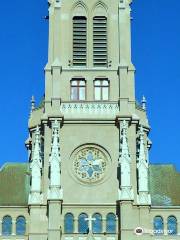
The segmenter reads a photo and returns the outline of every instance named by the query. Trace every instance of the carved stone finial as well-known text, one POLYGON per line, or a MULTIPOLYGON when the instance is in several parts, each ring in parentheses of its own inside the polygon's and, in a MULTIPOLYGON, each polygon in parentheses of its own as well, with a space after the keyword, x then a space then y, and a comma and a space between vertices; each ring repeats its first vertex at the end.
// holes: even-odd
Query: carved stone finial
POLYGON ((145 96, 143 96, 142 99, 141 104, 142 102, 142 107, 146 112, 146 106, 147 102, 145 96))
POLYGON ((35 134, 34 143, 34 147, 32 156, 32 160, 30 165, 31 173, 31 186, 29 200, 29 204, 33 205, 34 204, 40 204, 42 203, 41 188, 41 177, 42 161, 41 157, 40 134, 39 126, 37 126, 35 134))
POLYGON ((121 181, 119 182, 121 183, 119 191, 119 199, 122 200, 133 200, 134 196, 133 191, 131 184, 131 160, 129 151, 127 133, 128 125, 126 121, 124 120, 122 123, 121 128, 122 130, 120 136, 120 154, 119 158, 120 172, 121 181))
POLYGON ((48 199, 51 200, 61 200, 63 195, 61 185, 61 162, 60 153, 59 134, 59 124, 57 120, 55 120, 55 121, 52 125, 52 144, 50 160, 49 159, 50 165, 50 182, 48 194, 48 199))
POLYGON ((54 5, 56 7, 61 7, 61 4, 62 0, 48 0, 48 2, 50 5, 54 5))
POLYGON ((125 8, 125 7, 130 5, 131 4, 133 0, 119 0, 119 6, 121 6, 125 8))
POLYGON ((31 113, 34 111, 35 107, 35 99, 33 95, 31 98, 31 113))
POLYGON ((133 0, 120 0, 120 3, 123 3, 127 1, 128 4, 131 4, 133 0))

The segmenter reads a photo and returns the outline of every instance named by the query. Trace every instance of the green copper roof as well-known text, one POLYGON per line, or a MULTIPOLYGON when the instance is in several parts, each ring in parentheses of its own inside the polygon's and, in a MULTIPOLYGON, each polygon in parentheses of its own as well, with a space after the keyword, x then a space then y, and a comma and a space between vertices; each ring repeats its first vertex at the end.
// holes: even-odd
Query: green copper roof
POLYGON ((29 184, 28 168, 28 164, 18 163, 7 163, 1 168, 0 173, 0 206, 25 206, 28 204, 29 184))
POLYGON ((150 191, 152 199, 152 205, 157 206, 180 206, 180 173, 178 173, 173 165, 150 165, 150 191))
MULTIPOLYGON (((29 184, 29 173, 28 164, 22 163, 7 163, 1 168, 0 173, 0 206, 28 206, 29 184)), ((173 165, 150 165, 150 191, 152 199, 152 206, 180 206, 180 173, 177 172, 173 165)))

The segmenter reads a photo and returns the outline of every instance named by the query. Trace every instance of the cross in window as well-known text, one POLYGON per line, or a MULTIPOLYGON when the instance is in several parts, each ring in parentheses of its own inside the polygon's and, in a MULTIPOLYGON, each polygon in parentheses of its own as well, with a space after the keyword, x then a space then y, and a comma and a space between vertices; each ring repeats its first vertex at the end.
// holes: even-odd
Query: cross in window
POLYGON ((95 221, 97 219, 95 218, 94 218, 91 216, 87 218, 84 218, 86 219, 84 220, 89 222, 89 231, 91 234, 92 230, 92 221, 95 221))

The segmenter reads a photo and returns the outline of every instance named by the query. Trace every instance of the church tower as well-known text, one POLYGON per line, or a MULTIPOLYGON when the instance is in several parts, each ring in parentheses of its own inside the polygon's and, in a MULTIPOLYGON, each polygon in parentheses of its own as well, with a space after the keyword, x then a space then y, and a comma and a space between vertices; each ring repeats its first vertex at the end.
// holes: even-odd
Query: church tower
MULTIPOLYGON (((149 169, 148 154, 151 144, 148 135, 150 129, 146 113, 146 102, 143 98, 142 105, 136 104, 135 95, 134 76, 135 70, 131 58, 131 0, 49 0, 49 35, 48 62, 45 68, 45 97, 40 107, 36 107, 32 98, 32 109, 29 124, 30 137, 27 143, 30 164, 31 182, 28 206, 30 215, 29 224, 29 240, 77 240, 85 240, 90 237, 96 240, 137 239, 132 230, 141 223, 141 215, 147 215, 151 204, 148 179, 149 169)), ((149 220, 145 218, 144 225, 149 224, 149 220)))

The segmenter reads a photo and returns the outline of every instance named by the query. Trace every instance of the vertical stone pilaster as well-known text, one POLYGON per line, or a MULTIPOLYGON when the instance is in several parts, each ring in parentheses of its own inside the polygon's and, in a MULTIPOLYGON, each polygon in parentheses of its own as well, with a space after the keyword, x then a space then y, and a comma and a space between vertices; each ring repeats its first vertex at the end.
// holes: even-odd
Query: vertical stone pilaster
POLYGON ((48 227, 48 240, 60 240, 61 238, 62 230, 63 226, 61 226, 62 220, 62 201, 51 201, 51 200, 48 202, 49 206, 48 227))
POLYGON ((120 59, 120 63, 125 63, 129 64, 131 61, 131 19, 130 15, 131 9, 129 5, 130 4, 125 1, 120 1, 119 4, 119 49, 120 59))
POLYGON ((45 99, 46 97, 45 102, 45 112, 49 112, 51 109, 51 105, 52 89, 52 74, 51 67, 47 64, 45 68, 45 99))
POLYGON ((48 62, 51 63, 52 63, 53 59, 53 47, 54 43, 53 45, 54 39, 54 27, 53 29, 54 21, 54 8, 53 4, 50 4, 48 11, 49 9, 49 41, 48 48, 49 46, 48 53, 48 62))

